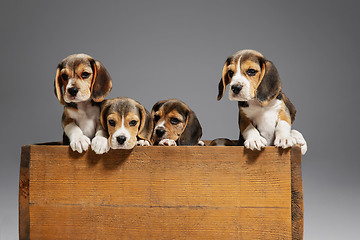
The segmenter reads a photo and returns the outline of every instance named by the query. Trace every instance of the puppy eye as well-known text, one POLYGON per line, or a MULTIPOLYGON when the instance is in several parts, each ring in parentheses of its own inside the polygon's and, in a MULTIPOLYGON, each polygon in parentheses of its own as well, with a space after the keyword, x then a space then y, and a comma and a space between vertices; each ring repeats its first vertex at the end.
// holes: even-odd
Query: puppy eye
POLYGON ((176 118, 171 118, 170 121, 171 124, 176 125, 180 123, 180 120, 176 118))
POLYGON ((234 73, 232 70, 229 70, 228 73, 229 78, 232 78, 234 73))
POLYGON ((61 76, 64 81, 67 81, 68 79, 68 75, 66 74, 62 74, 61 76))
POLYGON ((159 115, 155 115, 154 117, 154 121, 155 123, 159 121, 160 117, 159 115))
POLYGON ((109 125, 114 127, 116 124, 117 123, 113 120, 111 119, 109 120, 108 121, 109 125))
POLYGON ((85 79, 89 77, 90 75, 90 73, 88 72, 83 72, 81 75, 81 77, 85 79))
POLYGON ((136 126, 137 122, 136 120, 133 120, 129 122, 129 124, 131 127, 136 126))
POLYGON ((255 76, 258 71, 254 69, 248 69, 246 72, 248 76, 255 76))

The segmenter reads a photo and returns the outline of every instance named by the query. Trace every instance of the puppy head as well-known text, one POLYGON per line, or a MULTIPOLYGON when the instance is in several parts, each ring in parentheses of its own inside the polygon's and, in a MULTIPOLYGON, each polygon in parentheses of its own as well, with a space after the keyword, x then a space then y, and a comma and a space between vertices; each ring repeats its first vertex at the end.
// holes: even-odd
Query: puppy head
POLYGON ((222 73, 222 77, 219 83, 218 88, 219 91, 217 99, 220 100, 224 93, 226 86, 230 84, 229 95, 229 99, 237 101, 247 101, 256 99, 263 105, 265 105, 277 96, 281 90, 281 84, 278 72, 274 65, 271 61, 266 60, 262 54, 253 50, 242 50, 229 57, 226 61, 222 73))
POLYGON ((151 142, 151 137, 153 126, 150 114, 141 104, 129 98, 123 97, 104 101, 101 108, 101 113, 100 122, 104 129, 108 132, 109 136, 108 140, 109 144, 112 149, 132 149, 136 144, 138 139, 142 139, 151 142))
POLYGON ((202 135, 202 129, 200 124, 194 112, 184 103, 176 99, 168 99, 170 100, 159 101, 153 106, 151 115, 154 122, 153 142, 157 144, 157 143, 163 139, 171 139, 175 141, 180 145, 196 145, 200 139, 202 135))
POLYGON ((103 65, 98 61, 96 61, 91 57, 85 54, 75 54, 67 57, 58 65, 55 78, 54 85, 55 94, 61 104, 86 101, 92 99, 97 102, 101 102, 110 91, 112 87, 111 77, 103 65))

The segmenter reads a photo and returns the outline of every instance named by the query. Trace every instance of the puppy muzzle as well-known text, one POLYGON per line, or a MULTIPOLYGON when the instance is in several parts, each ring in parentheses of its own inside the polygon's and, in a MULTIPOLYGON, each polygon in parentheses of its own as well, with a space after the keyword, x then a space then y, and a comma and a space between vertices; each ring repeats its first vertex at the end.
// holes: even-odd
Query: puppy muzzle
POLYGON ((124 136, 118 136, 116 139, 118 144, 120 145, 124 145, 125 141, 126 143, 127 138, 124 136))
POLYGON ((72 87, 67 90, 69 94, 73 97, 75 97, 77 94, 79 90, 77 87, 72 87))
POLYGON ((236 84, 230 85, 229 98, 230 100, 235 101, 248 101, 252 99, 252 97, 250 93, 249 85, 245 83, 234 83, 236 84))
POLYGON ((232 85, 231 88, 232 92, 237 95, 237 93, 238 95, 243 87, 242 85, 236 84, 237 85, 232 85))
POLYGON ((157 128, 155 132, 157 137, 160 138, 164 136, 166 132, 167 131, 163 128, 158 128, 158 130, 157 128))

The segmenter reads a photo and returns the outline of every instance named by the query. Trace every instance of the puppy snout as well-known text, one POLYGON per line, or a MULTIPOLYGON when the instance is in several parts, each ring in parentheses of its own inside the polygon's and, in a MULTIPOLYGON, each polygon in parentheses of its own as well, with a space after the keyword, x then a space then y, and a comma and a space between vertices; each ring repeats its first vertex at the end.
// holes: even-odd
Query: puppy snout
POLYGON ((162 137, 166 132, 166 130, 161 128, 160 128, 156 130, 156 134, 158 137, 162 137))
POLYGON ((76 96, 79 90, 77 87, 71 87, 73 88, 69 88, 68 91, 69 94, 74 97, 76 96))
POLYGON ((119 144, 119 145, 123 145, 125 143, 126 139, 126 137, 124 136, 118 136, 116 139, 119 144))
POLYGON ((239 94, 240 90, 241 92, 242 86, 240 85, 233 85, 232 84, 231 89, 235 94, 239 94))

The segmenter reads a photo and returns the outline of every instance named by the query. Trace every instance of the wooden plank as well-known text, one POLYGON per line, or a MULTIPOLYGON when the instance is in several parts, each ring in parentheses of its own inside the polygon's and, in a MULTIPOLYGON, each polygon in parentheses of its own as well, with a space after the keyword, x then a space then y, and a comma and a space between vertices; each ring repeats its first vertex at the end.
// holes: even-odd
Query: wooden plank
POLYGON ((30 226, 29 203, 29 178, 30 150, 30 146, 23 146, 21 154, 20 171, 19 182, 19 239, 21 240, 30 239, 30 226))
POLYGON ((300 148, 293 148, 291 152, 291 190, 292 198, 291 202, 292 212, 292 239, 296 240, 303 239, 304 215, 303 191, 303 187, 301 171, 301 155, 300 148))
MULTIPOLYGON (((268 147, 260 153, 246 150, 242 147, 188 147, 137 147, 132 150, 111 150, 108 154, 97 155, 91 151, 83 154, 74 153, 66 146, 44 146, 32 145, 28 147, 31 154, 30 191, 28 206, 29 232, 31 239, 213 239, 223 238, 228 239, 290 239, 294 230, 291 217, 294 213, 294 207, 291 200, 293 187, 291 170, 293 166, 290 158, 299 152, 286 151, 272 147, 268 147)), ((20 228, 20 235, 24 234, 22 228, 23 224, 20 228)))

